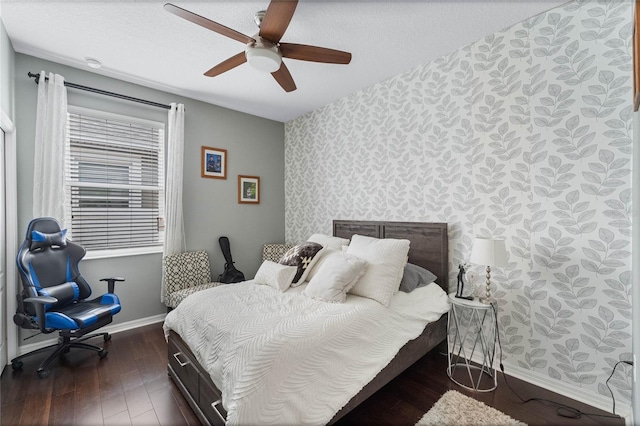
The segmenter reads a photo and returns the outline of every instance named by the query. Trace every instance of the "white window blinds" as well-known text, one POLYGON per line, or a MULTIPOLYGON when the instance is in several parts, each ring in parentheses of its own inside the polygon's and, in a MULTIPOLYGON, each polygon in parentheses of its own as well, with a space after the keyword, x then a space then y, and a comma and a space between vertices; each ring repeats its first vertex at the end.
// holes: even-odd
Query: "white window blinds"
POLYGON ((68 115, 67 142, 66 189, 69 216, 66 223, 70 230, 72 240, 90 250, 98 250, 162 246, 164 235, 163 215, 164 205, 164 124, 96 111, 70 107, 68 115))

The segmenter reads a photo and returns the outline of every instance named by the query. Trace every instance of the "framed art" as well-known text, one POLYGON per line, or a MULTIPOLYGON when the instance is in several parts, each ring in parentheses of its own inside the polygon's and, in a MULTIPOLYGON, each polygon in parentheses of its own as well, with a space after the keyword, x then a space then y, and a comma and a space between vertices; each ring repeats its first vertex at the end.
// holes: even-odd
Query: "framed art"
POLYGON ((201 176, 205 178, 226 179, 227 173, 227 150, 217 148, 202 146, 201 151, 201 176))
POLYGON ((255 176, 246 176, 238 175, 238 203, 259 204, 260 200, 260 178, 255 176))

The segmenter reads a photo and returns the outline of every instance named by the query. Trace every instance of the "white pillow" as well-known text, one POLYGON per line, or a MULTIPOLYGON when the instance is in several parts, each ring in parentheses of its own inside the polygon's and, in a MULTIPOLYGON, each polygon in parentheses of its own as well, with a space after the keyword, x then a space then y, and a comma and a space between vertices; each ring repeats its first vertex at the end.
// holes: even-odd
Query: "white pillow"
POLYGON ((398 287, 395 291, 394 294, 398 292, 401 284, 402 283, 402 279, 404 275, 404 269, 408 263, 408 255, 405 259, 405 260, 401 269, 400 270, 399 283, 400 283, 398 287))
MULTIPOLYGON (((338 252, 338 250, 330 248, 323 248, 314 258, 315 262, 313 264, 309 269, 308 273, 306 276, 306 282, 310 282, 311 280, 319 270, 321 266, 332 253, 338 252)), ((300 280, 297 284, 301 284, 300 280)))
POLYGON ((345 301, 347 293, 365 272, 367 265, 366 261, 355 256, 344 253, 337 250, 325 256, 325 260, 307 286, 302 294, 308 297, 324 301, 342 303, 345 301))
POLYGON ((314 242, 320 244, 325 248, 341 249, 342 245, 349 245, 349 239, 340 238, 324 234, 312 234, 306 241, 314 242))
POLYGON ((261 265, 255 276, 254 281, 257 284, 267 285, 284 292, 290 287, 298 268, 295 266, 290 266, 282 265, 278 263, 270 261, 264 261, 261 265))
POLYGON ((403 239, 378 239, 354 234, 346 253, 357 256, 367 261, 368 265, 366 272, 349 293, 375 300, 387 307, 392 297, 398 289, 409 250, 409 240, 403 239))

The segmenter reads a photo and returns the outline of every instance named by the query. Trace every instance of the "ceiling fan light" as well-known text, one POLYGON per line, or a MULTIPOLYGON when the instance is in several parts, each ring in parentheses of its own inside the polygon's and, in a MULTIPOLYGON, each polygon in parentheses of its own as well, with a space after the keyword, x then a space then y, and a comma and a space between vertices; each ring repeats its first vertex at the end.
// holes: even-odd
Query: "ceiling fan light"
POLYGON ((280 68, 281 62, 281 57, 278 52, 271 49, 255 47, 246 50, 246 57, 249 64, 253 67, 261 71, 269 72, 271 73, 276 71, 280 68))

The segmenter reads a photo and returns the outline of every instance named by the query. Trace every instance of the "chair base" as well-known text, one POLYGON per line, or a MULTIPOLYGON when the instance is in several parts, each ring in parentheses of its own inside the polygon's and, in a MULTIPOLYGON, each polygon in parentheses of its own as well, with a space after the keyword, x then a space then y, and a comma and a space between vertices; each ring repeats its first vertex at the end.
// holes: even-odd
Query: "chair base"
POLYGON ((83 342, 89 339, 102 336, 105 342, 112 338, 108 332, 85 335, 74 339, 67 334, 62 333, 58 339, 58 343, 41 348, 19 356, 11 360, 12 369, 16 370, 21 369, 23 365, 22 359, 44 352, 54 349, 52 353, 39 365, 36 371, 39 377, 43 379, 49 376, 49 372, 47 368, 51 362, 63 353, 69 352, 71 348, 78 348, 96 351, 101 360, 109 353, 105 349, 95 345, 89 344, 83 342))

